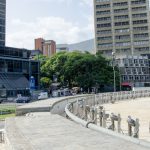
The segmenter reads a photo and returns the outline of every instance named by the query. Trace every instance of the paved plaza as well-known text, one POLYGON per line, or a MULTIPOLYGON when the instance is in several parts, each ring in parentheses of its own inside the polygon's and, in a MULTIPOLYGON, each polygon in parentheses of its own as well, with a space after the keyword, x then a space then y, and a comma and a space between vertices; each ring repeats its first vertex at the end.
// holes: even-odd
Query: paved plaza
POLYGON ((150 148, 145 148, 136 144, 111 136, 98 132, 88 129, 77 124, 58 115, 52 115, 49 113, 32 113, 27 116, 12 118, 13 119, 8 119, 6 123, 6 130, 8 134, 7 135, 11 144, 12 145, 14 150, 100 150, 98 149, 107 150, 147 150, 150 148))
POLYGON ((105 104, 104 106, 107 112, 111 113, 112 112, 116 114, 120 113, 121 114, 122 122, 122 128, 124 133, 127 133, 127 127, 128 129, 127 122, 127 118, 129 115, 134 119, 139 118, 140 124, 140 139, 142 139, 150 141, 150 108, 150 98, 139 98, 141 99, 129 100, 125 101, 117 102, 114 104, 105 104))

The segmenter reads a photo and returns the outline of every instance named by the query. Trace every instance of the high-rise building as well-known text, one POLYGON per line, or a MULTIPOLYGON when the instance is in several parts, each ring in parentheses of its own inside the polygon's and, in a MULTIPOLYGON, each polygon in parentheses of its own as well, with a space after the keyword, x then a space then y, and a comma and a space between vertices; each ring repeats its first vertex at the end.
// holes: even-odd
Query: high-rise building
POLYGON ((150 31, 149 24, 149 0, 94 0, 94 7, 95 29, 95 43, 96 51, 98 51, 102 52, 105 56, 110 57, 113 51, 115 53, 116 57, 125 57, 129 55, 138 55, 150 52, 150 40, 149 29, 150 31))
POLYGON ((0 46, 5 46, 5 26, 6 12, 6 0, 0 0, 0 46))
POLYGON ((44 56, 48 56, 49 57, 53 56, 56 52, 56 42, 52 40, 45 40, 41 38, 37 38, 39 39, 35 39, 35 48, 36 50, 40 50, 44 56))
POLYGON ((35 39, 35 50, 40 50, 43 54, 43 47, 44 39, 42 38, 37 38, 39 39, 35 39))

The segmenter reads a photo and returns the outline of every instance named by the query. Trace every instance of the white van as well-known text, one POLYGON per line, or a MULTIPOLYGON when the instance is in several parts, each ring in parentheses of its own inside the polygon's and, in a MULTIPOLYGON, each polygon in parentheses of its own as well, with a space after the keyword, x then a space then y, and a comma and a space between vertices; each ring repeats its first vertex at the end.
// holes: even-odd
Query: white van
POLYGON ((41 92, 38 96, 38 100, 47 99, 48 97, 48 93, 46 92, 41 92))

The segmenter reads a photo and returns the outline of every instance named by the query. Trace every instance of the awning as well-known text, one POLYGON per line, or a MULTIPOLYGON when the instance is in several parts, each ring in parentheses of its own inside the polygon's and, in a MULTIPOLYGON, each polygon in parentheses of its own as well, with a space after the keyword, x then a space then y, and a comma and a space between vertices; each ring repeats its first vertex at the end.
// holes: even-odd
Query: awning
POLYGON ((131 83, 127 82, 124 82, 120 84, 123 86, 131 86, 131 83))

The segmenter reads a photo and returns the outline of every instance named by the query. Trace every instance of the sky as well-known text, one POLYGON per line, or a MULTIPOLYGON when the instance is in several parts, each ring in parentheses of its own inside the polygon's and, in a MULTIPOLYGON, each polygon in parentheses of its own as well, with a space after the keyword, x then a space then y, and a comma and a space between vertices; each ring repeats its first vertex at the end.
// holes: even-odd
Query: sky
POLYGON ((7 0, 6 11, 6 46, 17 47, 21 48, 34 49, 34 39, 41 37, 47 40, 55 40, 57 44, 72 43, 80 42, 86 40, 90 39, 94 37, 94 29, 93 4, 93 0, 7 0))

